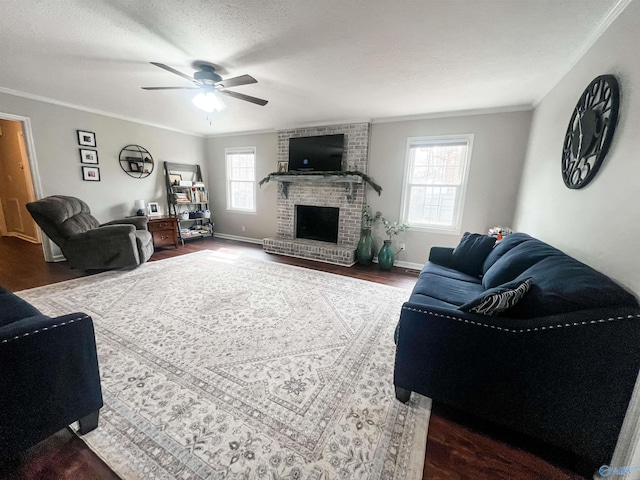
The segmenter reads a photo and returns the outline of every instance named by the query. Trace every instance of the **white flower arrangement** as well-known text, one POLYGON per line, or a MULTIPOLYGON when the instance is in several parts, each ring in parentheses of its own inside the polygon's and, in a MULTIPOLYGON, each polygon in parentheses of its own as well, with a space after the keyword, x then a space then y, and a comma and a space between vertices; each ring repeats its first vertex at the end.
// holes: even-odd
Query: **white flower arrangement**
POLYGON ((384 225, 385 231, 391 241, 393 235, 397 235, 402 232, 409 228, 409 224, 405 223, 400 224, 397 222, 390 222, 384 218, 381 219, 384 225))
POLYGON ((362 212, 362 229, 371 229, 375 223, 379 220, 382 214, 379 210, 374 213, 369 205, 364 205, 362 212))

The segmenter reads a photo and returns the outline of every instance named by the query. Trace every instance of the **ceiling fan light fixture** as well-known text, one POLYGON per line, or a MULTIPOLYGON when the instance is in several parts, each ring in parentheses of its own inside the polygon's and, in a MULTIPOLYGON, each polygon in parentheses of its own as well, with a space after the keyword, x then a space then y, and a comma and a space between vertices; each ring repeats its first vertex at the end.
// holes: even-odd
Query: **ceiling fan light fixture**
POLYGON ((201 92, 194 97, 192 101, 197 107, 206 112, 222 111, 227 107, 222 100, 216 95, 212 92, 205 93, 201 92))

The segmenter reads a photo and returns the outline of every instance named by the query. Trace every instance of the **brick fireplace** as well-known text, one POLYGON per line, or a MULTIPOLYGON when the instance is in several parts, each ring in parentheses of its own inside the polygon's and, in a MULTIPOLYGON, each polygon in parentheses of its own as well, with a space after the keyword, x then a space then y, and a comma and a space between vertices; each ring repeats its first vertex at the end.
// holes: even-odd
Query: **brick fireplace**
MULTIPOLYGON (((285 186, 278 180, 277 213, 277 237, 263 239, 263 248, 267 252, 349 266, 355 263, 355 251, 361 231, 361 212, 366 200, 364 183, 343 183, 343 179, 297 178, 285 186), (296 205, 338 208, 339 211, 337 243, 296 238, 296 205)), ((278 137, 278 161, 288 161, 289 138, 320 135, 345 134, 345 148, 341 170, 367 172, 370 123, 359 123, 279 131, 278 137)))

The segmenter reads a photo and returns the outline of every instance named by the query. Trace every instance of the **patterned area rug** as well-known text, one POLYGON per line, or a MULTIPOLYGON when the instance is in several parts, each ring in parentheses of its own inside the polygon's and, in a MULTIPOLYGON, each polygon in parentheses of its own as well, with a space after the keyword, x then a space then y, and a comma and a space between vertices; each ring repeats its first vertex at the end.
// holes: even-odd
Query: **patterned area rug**
POLYGON ((414 394, 408 406, 395 400, 392 382, 394 355, 393 333, 407 290, 321 272, 239 256, 230 250, 200 252, 146 264, 130 272, 109 272, 18 293, 48 316, 83 310, 94 319, 105 405, 101 411, 99 428, 81 438, 124 479, 376 479, 421 479, 431 400, 414 394))

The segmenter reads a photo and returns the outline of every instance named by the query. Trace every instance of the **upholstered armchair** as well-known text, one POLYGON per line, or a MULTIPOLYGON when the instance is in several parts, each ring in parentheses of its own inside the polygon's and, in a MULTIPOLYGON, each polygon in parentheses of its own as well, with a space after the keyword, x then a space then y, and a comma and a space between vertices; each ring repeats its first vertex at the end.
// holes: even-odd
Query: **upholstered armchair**
POLYGON ((98 426, 99 411, 103 404, 93 322, 91 317, 83 313, 73 313, 57 317, 45 316, 32 305, 0 286, 0 413, 0 462, 16 455, 78 420, 80 434, 85 434, 98 426))
POLYGON ((111 269, 137 266, 147 261, 154 252, 152 238, 147 229, 148 217, 134 217, 117 220, 102 224, 92 215, 88 206, 85 202, 75 197, 54 195, 26 204, 28 211, 43 231, 61 250, 71 268, 87 270, 92 269, 111 269))

